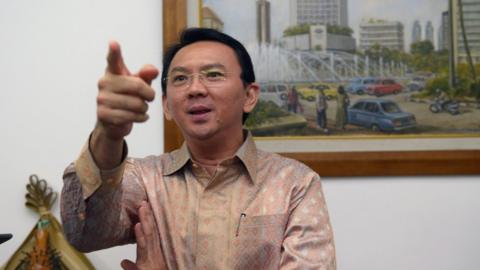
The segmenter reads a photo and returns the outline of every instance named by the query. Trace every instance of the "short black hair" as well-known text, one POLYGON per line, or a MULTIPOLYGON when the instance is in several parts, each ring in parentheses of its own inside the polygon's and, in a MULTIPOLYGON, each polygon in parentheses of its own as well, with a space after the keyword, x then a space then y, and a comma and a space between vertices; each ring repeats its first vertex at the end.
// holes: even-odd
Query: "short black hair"
MULTIPOLYGON (((167 83, 166 79, 168 75, 168 71, 171 63, 175 55, 183 48, 191 44, 202 41, 212 41, 221 43, 233 49, 242 70, 240 76, 245 86, 255 82, 255 77, 252 60, 245 47, 236 39, 226 34, 216 30, 207 28, 187 28, 181 32, 180 38, 179 42, 172 45, 164 52, 163 59, 163 65, 161 79, 162 94, 166 96, 167 83)), ((248 113, 243 113, 243 123, 248 116, 248 113)))

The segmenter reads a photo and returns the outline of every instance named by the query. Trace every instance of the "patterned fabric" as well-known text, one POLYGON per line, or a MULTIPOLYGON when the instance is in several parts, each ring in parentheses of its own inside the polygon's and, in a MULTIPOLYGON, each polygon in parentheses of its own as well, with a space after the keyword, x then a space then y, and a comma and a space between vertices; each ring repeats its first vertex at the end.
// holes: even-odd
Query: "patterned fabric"
POLYGON ((279 155, 258 150, 249 133, 247 138, 234 157, 225 160, 219 164, 212 177, 206 170, 192 160, 185 144, 178 150, 159 156, 151 156, 141 159, 126 158, 120 167, 108 172, 100 171, 95 164, 88 147, 84 148, 79 158, 65 170, 61 206, 61 210, 65 233, 70 242, 81 251, 91 251, 134 242, 133 225, 138 221, 137 210, 142 200, 147 200, 151 205, 162 242, 162 249, 169 269, 336 269, 333 234, 318 174, 303 164, 279 155))

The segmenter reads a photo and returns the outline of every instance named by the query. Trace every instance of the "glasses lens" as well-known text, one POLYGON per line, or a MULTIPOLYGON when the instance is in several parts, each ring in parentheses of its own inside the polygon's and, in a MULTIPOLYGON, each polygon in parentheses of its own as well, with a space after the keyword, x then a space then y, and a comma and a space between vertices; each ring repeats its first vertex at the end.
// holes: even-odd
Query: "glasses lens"
POLYGON ((211 71, 207 71, 201 75, 206 83, 210 83, 214 84, 217 82, 224 81, 226 78, 226 73, 222 71, 214 70, 209 70, 211 71))
POLYGON ((179 86, 187 85, 190 79, 188 75, 184 74, 172 74, 172 75, 168 77, 168 83, 176 87, 181 87, 179 86))

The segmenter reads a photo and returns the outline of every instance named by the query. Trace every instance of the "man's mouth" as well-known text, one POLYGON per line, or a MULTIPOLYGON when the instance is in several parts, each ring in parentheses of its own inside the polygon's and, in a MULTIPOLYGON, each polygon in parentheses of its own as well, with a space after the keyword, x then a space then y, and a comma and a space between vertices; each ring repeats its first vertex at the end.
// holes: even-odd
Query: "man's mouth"
POLYGON ((199 109, 191 110, 190 109, 189 114, 198 115, 207 113, 211 111, 211 109, 206 108, 204 109, 199 109))
POLYGON ((195 105, 197 106, 193 106, 187 111, 189 115, 191 115, 196 120, 205 120, 208 114, 209 113, 213 110, 212 109, 206 106, 200 105, 195 105))

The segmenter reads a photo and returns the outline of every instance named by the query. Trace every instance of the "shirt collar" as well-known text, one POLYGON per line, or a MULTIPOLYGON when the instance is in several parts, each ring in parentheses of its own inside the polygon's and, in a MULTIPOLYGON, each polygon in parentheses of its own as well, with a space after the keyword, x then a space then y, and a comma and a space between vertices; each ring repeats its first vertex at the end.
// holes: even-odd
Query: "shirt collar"
MULTIPOLYGON (((241 146, 237 151, 235 155, 244 165, 246 169, 249 174, 251 179, 254 184, 256 183, 256 177, 257 169, 256 171, 257 157, 257 150, 252 134, 248 131, 244 129, 244 134, 246 134, 246 138, 244 142, 241 146)), ((170 161, 166 165, 163 175, 168 175, 172 174, 176 172, 182 168, 191 160, 191 156, 189 152, 188 148, 185 141, 180 148, 170 153, 170 161)))
POLYGON ((174 173, 179 170, 186 165, 187 162, 191 159, 190 154, 188 150, 188 148, 185 142, 184 141, 182 145, 180 148, 173 151, 169 154, 169 161, 166 165, 163 174, 164 176, 173 174, 174 173))
POLYGON ((257 150, 256 145, 253 139, 251 132, 245 130, 243 134, 246 134, 246 138, 244 142, 237 152, 236 151, 236 156, 241 160, 248 172, 253 183, 255 184, 256 182, 257 164, 257 150))

